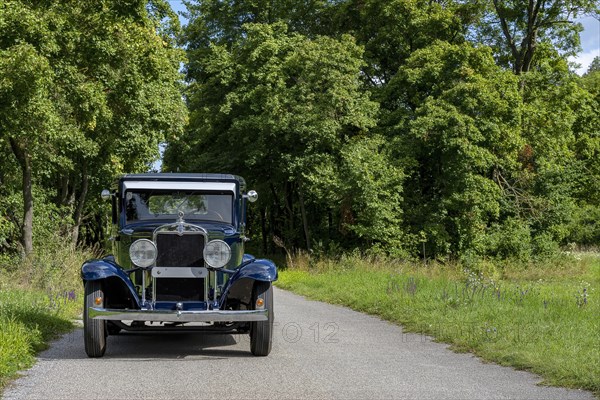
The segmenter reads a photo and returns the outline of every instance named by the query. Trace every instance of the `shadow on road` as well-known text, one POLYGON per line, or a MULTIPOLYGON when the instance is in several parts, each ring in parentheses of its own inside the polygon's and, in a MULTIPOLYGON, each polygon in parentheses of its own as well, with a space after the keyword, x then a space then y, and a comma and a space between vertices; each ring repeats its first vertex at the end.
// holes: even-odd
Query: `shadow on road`
MULTIPOLYGON (((250 352, 249 335, 214 334, 183 332, 124 332, 107 338, 107 349, 103 359, 130 359, 139 361, 148 360, 191 360, 237 358, 253 357, 250 352)), ((88 359, 84 349, 83 333, 82 329, 77 329, 53 343, 51 348, 39 355, 40 359, 53 360, 88 359)))

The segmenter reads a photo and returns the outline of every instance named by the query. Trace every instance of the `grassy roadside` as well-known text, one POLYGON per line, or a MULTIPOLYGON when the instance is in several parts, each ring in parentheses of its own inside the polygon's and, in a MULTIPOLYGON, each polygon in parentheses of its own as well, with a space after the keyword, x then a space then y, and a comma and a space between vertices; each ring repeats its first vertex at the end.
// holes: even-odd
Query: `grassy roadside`
POLYGON ((49 341, 56 338, 58 334, 67 332, 73 328, 72 318, 78 314, 79 301, 76 294, 72 292, 57 294, 49 296, 45 292, 15 288, 1 288, 0 296, 0 389, 4 387, 17 372, 30 367, 34 363, 36 353, 46 348, 49 341))
POLYGON ((82 287, 79 276, 80 267, 83 260, 92 257, 92 252, 79 250, 59 242, 55 247, 45 249, 25 260, 3 258, 0 263, 0 392, 13 379, 17 376, 18 371, 31 367, 35 360, 36 353, 48 347, 48 342, 62 333, 66 333, 74 327, 72 320, 78 317, 81 312, 82 287))
POLYGON ((546 384, 586 389, 600 395, 600 256, 584 256, 560 261, 550 268, 535 267, 497 269, 493 267, 484 268, 489 274, 464 270, 458 266, 422 265, 362 259, 357 257, 342 257, 339 261, 326 260, 318 261, 294 260, 295 268, 281 271, 277 285, 314 299, 348 306, 356 310, 378 315, 387 320, 402 324, 406 330, 431 335, 439 341, 450 343, 455 350, 472 352, 486 360, 531 371, 542 376, 546 384))

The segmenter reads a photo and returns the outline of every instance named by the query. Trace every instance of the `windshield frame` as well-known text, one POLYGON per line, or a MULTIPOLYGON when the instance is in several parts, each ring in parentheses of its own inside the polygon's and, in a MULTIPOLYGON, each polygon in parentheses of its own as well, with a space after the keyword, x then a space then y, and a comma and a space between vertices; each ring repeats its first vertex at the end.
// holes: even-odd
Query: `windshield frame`
POLYGON ((220 204, 227 201, 230 202, 223 207, 210 207, 210 202, 207 210, 207 214, 184 214, 183 219, 187 222, 205 222, 224 223, 230 225, 234 225, 235 221, 235 210, 236 198, 234 192, 227 190, 204 190, 183 189, 177 190, 173 189, 153 188, 126 188, 123 193, 121 200, 122 217, 125 225, 158 222, 173 221, 179 219, 179 213, 160 213, 152 215, 150 211, 150 199, 154 196, 174 194, 179 193, 182 197, 195 195, 214 196, 220 196, 212 200, 220 204), (137 203, 135 207, 145 206, 145 209, 139 208, 144 211, 142 218, 129 218, 128 213, 128 201, 135 200, 137 203), (144 203, 140 204, 141 197, 140 194, 147 194, 147 199, 144 203), (137 196, 128 198, 128 194, 137 194, 137 196), (224 200, 221 196, 226 196, 229 198, 224 200))

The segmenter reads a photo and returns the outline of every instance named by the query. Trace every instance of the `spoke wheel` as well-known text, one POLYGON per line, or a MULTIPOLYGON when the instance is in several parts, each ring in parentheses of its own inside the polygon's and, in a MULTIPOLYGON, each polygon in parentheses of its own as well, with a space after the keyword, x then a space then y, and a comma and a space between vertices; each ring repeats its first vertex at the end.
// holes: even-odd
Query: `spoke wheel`
POLYGON ((256 321, 251 323, 250 332, 251 351, 254 356, 267 356, 270 352, 272 347, 273 325, 274 316, 273 305, 273 291, 271 282, 256 281, 253 288, 252 297, 252 305, 253 309, 256 309, 257 300, 262 299, 264 303, 264 308, 268 310, 268 320, 264 321, 256 321))
POLYGON ((106 323, 104 320, 90 319, 88 311, 89 307, 102 307, 104 303, 104 294, 102 288, 101 283, 97 281, 88 281, 85 285, 85 294, 83 320, 84 324, 84 336, 85 350, 88 356, 94 358, 101 357, 104 355, 106 348, 106 338, 107 334, 106 323), (101 304, 96 304, 96 299, 98 298, 102 299, 101 304))

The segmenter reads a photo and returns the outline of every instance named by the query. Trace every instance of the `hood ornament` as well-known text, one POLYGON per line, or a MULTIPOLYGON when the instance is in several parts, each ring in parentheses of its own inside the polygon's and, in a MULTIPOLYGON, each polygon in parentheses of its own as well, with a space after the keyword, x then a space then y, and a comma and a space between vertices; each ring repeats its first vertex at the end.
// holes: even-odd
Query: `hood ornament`
POLYGON ((183 216, 184 218, 184 213, 183 211, 179 211, 178 214, 177 228, 177 232, 179 236, 182 236, 184 232, 184 221, 183 216))

